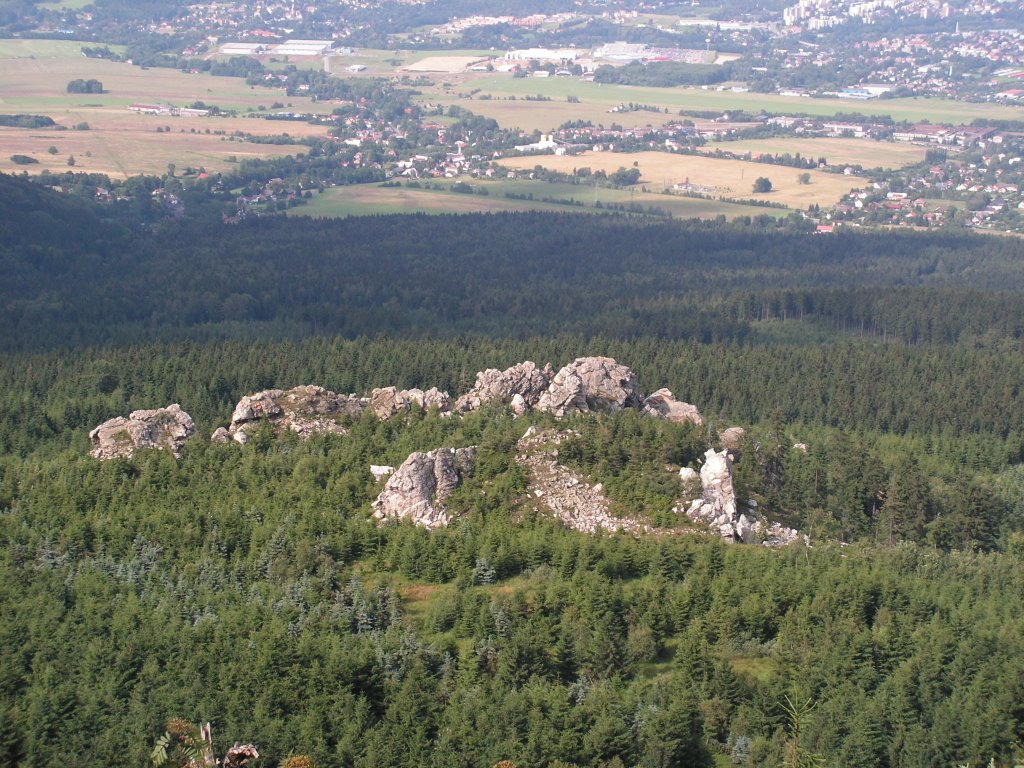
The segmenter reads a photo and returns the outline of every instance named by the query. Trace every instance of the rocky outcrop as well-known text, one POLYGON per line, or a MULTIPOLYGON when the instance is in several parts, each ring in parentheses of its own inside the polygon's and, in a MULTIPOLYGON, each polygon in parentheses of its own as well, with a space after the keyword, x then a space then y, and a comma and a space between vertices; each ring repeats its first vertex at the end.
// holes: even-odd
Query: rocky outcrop
POLYGON ((436 408, 440 413, 445 414, 449 413, 451 409, 450 398, 447 392, 441 392, 436 387, 425 391, 418 389, 400 390, 393 386, 382 388, 377 388, 372 391, 370 398, 370 406, 380 420, 385 421, 396 415, 409 412, 413 407, 425 410, 436 408))
POLYGON ((345 434, 345 430, 341 423, 345 417, 358 418, 369 405, 369 400, 352 395, 341 395, 315 385, 304 385, 286 391, 278 389, 267 390, 243 397, 236 406, 225 434, 219 428, 211 438, 215 442, 227 442, 228 436, 238 442, 246 442, 245 432, 264 421, 269 421, 277 431, 290 430, 305 438, 317 433, 345 434))
POLYGON ((476 410, 486 403, 497 402, 510 405, 515 413, 520 414, 536 406, 541 397, 548 388, 555 372, 549 363, 541 370, 533 361, 524 361, 502 371, 495 369, 487 369, 477 373, 475 384, 470 391, 458 398, 455 405, 455 412, 466 413, 476 410))
POLYGON ((549 430, 538 431, 535 427, 531 427, 518 442, 516 462, 528 472, 528 493, 535 503, 535 511, 548 511, 566 526, 587 533, 625 531, 635 535, 649 531, 649 527, 634 519, 617 517, 610 513, 610 501, 604 494, 600 483, 592 485, 581 475, 558 463, 558 446, 565 440, 577 436, 575 432, 568 430, 557 432, 549 430))
POLYGON ((381 521, 401 520, 408 519, 417 525, 429 528, 448 526, 451 518, 444 506, 444 501, 461 483, 466 474, 470 471, 476 454, 475 447, 463 448, 441 448, 428 452, 413 452, 389 478, 384 488, 373 503, 373 517, 381 521))
POLYGON ((732 461, 729 451, 724 448, 720 451, 708 450, 705 454, 705 462, 700 472, 702 496, 691 503, 685 514, 693 521, 708 525, 729 542, 761 543, 767 546, 783 546, 796 541, 807 543, 807 537, 776 522, 769 522, 756 515, 756 502, 748 502, 747 509, 739 512, 732 480, 732 461))
POLYGON ((643 403, 643 412, 648 415, 664 418, 674 423, 691 423, 697 426, 703 426, 704 420, 697 407, 688 403, 676 400, 672 392, 666 388, 662 388, 648 396, 643 403))
POLYGON ((101 460, 132 457, 136 451, 148 448, 167 450, 178 456, 185 443, 195 432, 195 425, 192 417, 177 404, 172 404, 166 407, 153 410, 139 410, 131 412, 128 418, 117 417, 98 426, 88 434, 93 447, 90 455, 101 460))
POLYGON ((606 357, 583 357, 560 369, 537 403, 537 409, 560 417, 573 413, 585 413, 593 411, 615 412, 631 407, 636 408, 642 407, 643 399, 639 392, 635 375, 628 367, 618 364, 614 359, 606 357))
POLYGON ((702 490, 702 497, 692 502, 686 514, 696 522, 704 522, 719 531, 723 538, 750 543, 752 531, 752 521, 743 514, 738 514, 735 494, 732 479, 732 462, 726 449, 719 452, 709 449, 705 454, 705 462, 700 471, 702 490))

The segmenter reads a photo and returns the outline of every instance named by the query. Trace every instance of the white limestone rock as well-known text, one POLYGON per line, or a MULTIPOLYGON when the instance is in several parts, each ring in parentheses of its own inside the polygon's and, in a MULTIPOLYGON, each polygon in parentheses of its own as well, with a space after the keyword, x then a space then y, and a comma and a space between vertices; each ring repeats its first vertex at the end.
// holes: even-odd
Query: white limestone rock
POLYGON ((420 389, 400 390, 395 386, 381 388, 377 388, 372 391, 370 398, 370 405, 380 420, 385 421, 399 414, 408 412, 414 407, 423 410, 435 408, 441 413, 448 413, 451 409, 450 398, 447 392, 441 392, 436 387, 425 391, 420 389))
POLYGON ((643 402, 643 412, 647 415, 664 418, 674 423, 691 423, 699 427, 704 425, 703 418, 696 406, 685 402, 676 400, 672 392, 666 388, 662 388, 648 396, 643 402))
POLYGON ((564 367, 555 375, 548 388, 536 403, 539 410, 561 417, 573 413, 586 413, 594 411, 612 412, 642 407, 643 399, 639 392, 635 374, 628 368, 607 357, 583 357, 564 367))
MULTIPOLYGON (((238 437, 264 421, 268 421, 276 431, 291 430, 304 439, 318 433, 345 434, 341 421, 345 418, 358 418, 369 405, 369 400, 355 395, 338 394, 315 385, 304 385, 289 390, 271 389, 243 397, 235 407, 227 433, 237 442, 244 444, 248 436, 238 437)), ((219 429, 211 439, 218 442, 224 438, 219 429)))
POLYGON ((131 412, 128 418, 116 417, 94 428, 88 435, 93 446, 91 455, 98 459, 130 458, 139 450, 149 448, 169 450, 177 457, 185 443, 195 432, 195 425, 191 416, 176 403, 163 408, 151 410, 139 410, 131 412))
POLYGON ((413 452, 389 478, 384 488, 373 503, 373 517, 382 522, 409 519, 415 524, 427 528, 446 527, 452 519, 445 507, 443 502, 460 484, 471 468, 476 455, 476 447, 462 448, 441 448, 428 452, 413 452))
POLYGON ((475 384, 470 391, 458 398, 455 404, 455 411, 459 413, 467 413, 479 409, 484 403, 495 402, 509 404, 515 413, 521 414, 536 406, 541 396, 547 389, 555 373, 549 364, 541 370, 533 361, 524 361, 502 371, 497 369, 487 369, 477 373, 475 384))
POLYGON ((395 472, 395 468, 393 466, 385 465, 370 465, 370 472, 376 482, 379 482, 395 472))

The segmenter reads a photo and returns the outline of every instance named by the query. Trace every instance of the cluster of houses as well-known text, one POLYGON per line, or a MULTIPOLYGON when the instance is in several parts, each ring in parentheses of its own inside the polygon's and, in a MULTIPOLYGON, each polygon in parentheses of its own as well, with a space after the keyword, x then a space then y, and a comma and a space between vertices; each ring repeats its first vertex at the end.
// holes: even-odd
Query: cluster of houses
POLYGON ((863 189, 852 191, 832 212, 836 220, 931 225, 942 224, 954 219, 970 228, 1004 231, 1023 231, 1024 224, 1024 134, 1002 135, 1003 142, 960 154, 926 168, 894 172, 887 178, 873 182, 863 189))

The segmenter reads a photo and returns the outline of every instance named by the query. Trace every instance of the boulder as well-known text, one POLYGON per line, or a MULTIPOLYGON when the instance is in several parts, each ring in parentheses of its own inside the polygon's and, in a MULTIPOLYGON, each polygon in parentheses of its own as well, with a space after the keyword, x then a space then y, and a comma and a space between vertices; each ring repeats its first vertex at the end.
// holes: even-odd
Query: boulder
POLYGON ((451 518, 444 506, 444 501, 461 483, 466 474, 470 471, 476 454, 475 447, 463 448, 441 448, 428 452, 413 452, 389 478, 384 488, 373 503, 373 517, 380 521, 411 519, 414 524, 429 528, 448 526, 451 518))
MULTIPOLYGON (((315 385, 304 385, 286 391, 278 389, 267 390, 243 397, 233 411, 230 425, 226 431, 236 442, 244 443, 247 437, 238 437, 255 425, 265 420, 270 422, 277 431, 290 430, 305 438, 320 432, 344 434, 345 430, 340 422, 345 417, 358 418, 369 405, 369 400, 352 395, 341 395, 315 385)), ((211 438, 214 442, 227 441, 219 428, 211 438)))
POLYGON ((495 369, 487 369, 477 373, 475 384, 470 391, 458 398, 455 405, 455 411, 459 413, 467 413, 480 408, 482 404, 496 401, 511 405, 519 414, 535 406, 548 387, 555 372, 549 364, 542 370, 532 361, 524 361, 502 371, 495 369))
POLYGON ((386 465, 371 465, 370 470, 371 474, 376 482, 379 482, 386 477, 394 473, 396 469, 392 466, 386 465))
POLYGON ((734 456, 738 455, 742 447, 746 432, 742 427, 730 427, 719 433, 719 440, 723 448, 734 456))
POLYGON ((272 419, 282 415, 282 410, 277 403, 277 399, 283 396, 284 392, 278 389, 272 389, 245 396, 238 402, 231 416, 231 426, 236 427, 243 424, 264 419, 272 419))
POLYGON ((224 427, 219 427, 211 434, 211 442, 215 444, 226 444, 232 441, 232 434, 224 427))
POLYGON ((383 388, 377 388, 372 391, 370 398, 370 405, 380 420, 385 421, 400 413, 406 413, 414 407, 425 410, 435 408, 442 413, 450 412, 450 398, 447 392, 440 392, 436 387, 425 391, 418 389, 400 390, 392 386, 383 388))
POLYGON ((139 410, 131 412, 128 418, 116 417, 96 427, 88 434, 93 446, 91 453, 93 457, 102 460, 132 457, 137 450, 149 448, 168 450, 178 457, 185 442, 195 433, 195 424, 190 415, 177 404, 172 404, 166 407, 153 410, 139 410))
POLYGON ((537 403, 537 409, 560 417, 573 413, 585 413, 593 411, 620 411, 626 408, 642 406, 642 397, 638 391, 636 377, 630 369, 607 357, 583 357, 564 367, 555 375, 550 384, 537 403))
POLYGON ((689 422, 697 426, 703 426, 704 421, 697 407, 685 402, 677 401, 670 390, 662 388, 648 396, 643 402, 643 412, 647 415, 664 418, 675 423, 682 423, 689 422))
POLYGON ((681 483, 686 486, 699 482, 700 477, 697 471, 689 467, 682 467, 679 471, 679 475, 681 483))

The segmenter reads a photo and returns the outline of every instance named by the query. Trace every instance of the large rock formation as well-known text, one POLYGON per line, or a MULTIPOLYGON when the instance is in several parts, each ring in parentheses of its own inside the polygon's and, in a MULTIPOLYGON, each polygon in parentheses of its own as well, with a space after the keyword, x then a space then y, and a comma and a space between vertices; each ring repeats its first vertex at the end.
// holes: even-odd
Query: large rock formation
POLYGON ((528 472, 528 492, 537 505, 533 508, 540 513, 544 507, 567 527, 589 533, 624 530, 635 535, 649 531, 649 527, 635 519, 618 517, 610 514, 610 500, 604 495, 601 484, 591 485, 585 477, 558 463, 558 445, 578 434, 570 430, 557 432, 549 430, 540 431, 531 426, 518 442, 516 462, 528 472))
POLYGON ((767 546, 782 546, 800 540, 806 543, 808 538, 794 529, 787 528, 776 522, 769 522, 760 518, 754 511, 756 504, 749 502, 749 510, 739 512, 732 479, 732 461, 729 451, 724 448, 717 452, 710 448, 705 454, 705 462, 700 472, 702 497, 693 501, 687 511, 688 517, 695 522, 708 524, 728 541, 750 543, 760 542, 767 546))
POLYGON ((536 406, 542 395, 548 388, 554 372, 549 363, 541 370, 533 361, 524 361, 501 371, 497 369, 487 369, 477 373, 474 387, 456 400, 455 409, 458 413, 467 413, 479 408, 485 403, 497 401, 512 406, 518 414, 536 406))
POLYGON ((573 413, 585 413, 593 411, 620 411, 628 407, 640 408, 644 400, 638 391, 636 377, 630 369, 607 357, 583 357, 560 369, 536 404, 538 409, 560 417, 573 413))
POLYGON ((447 392, 441 392, 436 387, 425 391, 418 389, 400 390, 392 386, 383 388, 377 388, 372 391, 370 398, 370 405, 380 420, 385 421, 396 415, 410 411, 414 407, 425 410, 435 407, 440 413, 445 414, 450 412, 450 398, 447 392))
POLYGON ((212 441, 225 443, 229 437, 239 442, 246 442, 245 432, 263 421, 269 421, 277 431, 290 430, 305 438, 320 432, 342 434, 346 431, 340 422, 345 417, 358 418, 369 405, 370 400, 352 395, 341 395, 314 385, 304 385, 285 391, 277 389, 267 390, 243 397, 233 411, 230 425, 225 432, 222 427, 213 434, 212 441))
POLYGON ((194 420, 177 403, 154 410, 139 410, 131 412, 128 418, 117 417, 98 426, 88 434, 93 446, 91 453, 97 459, 129 458, 138 450, 148 448, 170 450, 176 457, 185 443, 195 432, 194 420))
POLYGON ((738 514, 735 494, 732 479, 732 462, 725 448, 719 452, 709 449, 705 454, 705 462, 700 471, 700 478, 703 491, 701 499, 694 500, 687 512, 691 520, 707 523, 720 532, 722 536, 728 540, 750 542, 753 522, 743 514, 738 514))
POLYGON ((643 402, 643 412, 648 415, 664 418, 675 423, 682 423, 689 422, 703 427, 704 421, 697 407, 688 403, 676 400, 672 392, 666 388, 662 388, 648 396, 643 402))
POLYGON ((409 519, 418 525, 428 528, 448 526, 451 518, 444 506, 444 501, 461 482, 463 478, 471 469, 476 453, 475 447, 463 448, 441 448, 428 452, 413 452, 389 478, 384 488, 373 503, 373 517, 381 521, 409 519))

